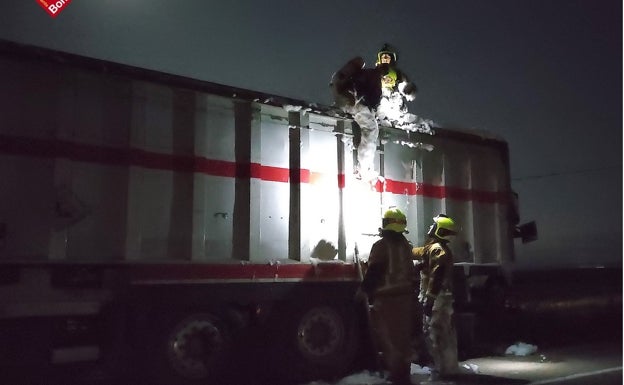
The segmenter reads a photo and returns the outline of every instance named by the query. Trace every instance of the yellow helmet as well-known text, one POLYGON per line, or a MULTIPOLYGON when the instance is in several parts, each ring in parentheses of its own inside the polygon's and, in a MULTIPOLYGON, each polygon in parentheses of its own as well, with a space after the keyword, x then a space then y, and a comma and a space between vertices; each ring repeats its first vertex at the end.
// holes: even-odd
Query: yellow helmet
POLYGON ((382 229, 402 233, 406 231, 407 221, 406 215, 400 210, 396 208, 393 208, 386 211, 383 216, 382 221, 382 229))
POLYGON ((458 230, 454 220, 444 214, 440 214, 432 219, 434 222, 431 226, 428 232, 428 235, 437 237, 437 238, 445 240, 449 240, 451 236, 457 235, 458 230))

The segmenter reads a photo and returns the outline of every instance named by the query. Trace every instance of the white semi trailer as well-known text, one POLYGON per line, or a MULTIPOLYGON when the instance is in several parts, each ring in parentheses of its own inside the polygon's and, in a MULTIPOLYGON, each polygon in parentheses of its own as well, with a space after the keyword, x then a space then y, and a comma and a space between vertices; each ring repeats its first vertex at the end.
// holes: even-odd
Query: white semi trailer
POLYGON ((354 178, 354 135, 352 120, 329 107, 4 41, 0 43, 0 306, 0 365, 10 373, 30 367, 96 361, 115 367, 123 363, 144 368, 157 379, 174 383, 202 383, 231 368, 229 358, 235 349, 245 349, 253 334, 267 339, 270 352, 251 358, 295 374, 336 375, 348 370, 362 344, 362 327, 353 297, 359 278, 353 261, 356 253, 364 260, 376 236, 383 210, 395 205, 408 215, 409 241, 420 245, 433 215, 446 212, 461 224, 462 230, 452 246, 457 262, 457 313, 477 312, 479 303, 498 298, 509 262, 513 260, 517 217, 510 188, 508 148, 503 140, 466 131, 436 127, 434 136, 382 127, 375 165, 382 178, 374 185, 354 178))

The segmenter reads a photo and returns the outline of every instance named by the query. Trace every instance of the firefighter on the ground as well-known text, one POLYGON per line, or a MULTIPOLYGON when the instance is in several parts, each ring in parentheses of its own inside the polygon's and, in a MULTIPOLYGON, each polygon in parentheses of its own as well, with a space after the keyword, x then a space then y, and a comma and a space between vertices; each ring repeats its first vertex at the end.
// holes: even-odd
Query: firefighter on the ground
POLYGON ((359 143, 357 143, 357 154, 358 162, 356 174, 360 177, 370 181, 377 178, 377 174, 374 169, 374 159, 379 133, 378 113, 387 124, 409 131, 418 131, 432 134, 429 123, 413 114, 408 113, 404 98, 408 100, 413 100, 416 94, 416 86, 408 81, 406 76, 396 67, 397 53, 386 44, 378 54, 376 66, 372 68, 365 68, 364 58, 354 57, 332 76, 330 84, 333 92, 334 104, 353 117, 360 129, 359 143))
POLYGON ((458 369, 457 337, 452 317, 453 313, 453 257, 448 245, 449 239, 457 234, 457 227, 454 221, 443 213, 433 218, 434 222, 429 229, 425 246, 412 248, 413 257, 420 263, 420 288, 419 299, 423 309, 423 330, 427 344, 427 348, 433 360, 434 367, 431 375, 434 380, 457 373, 458 369))
POLYGON ((410 384, 411 339, 405 336, 411 336, 414 325, 413 298, 415 280, 412 253, 412 246, 402 233, 406 232, 407 223, 406 216, 397 208, 386 211, 382 218, 381 239, 374 243, 369 254, 368 267, 362 281, 359 294, 365 294, 368 300, 372 305, 370 309, 370 320, 374 342, 373 346, 380 350, 383 365, 389 374, 389 379, 395 385, 405 385, 410 384))

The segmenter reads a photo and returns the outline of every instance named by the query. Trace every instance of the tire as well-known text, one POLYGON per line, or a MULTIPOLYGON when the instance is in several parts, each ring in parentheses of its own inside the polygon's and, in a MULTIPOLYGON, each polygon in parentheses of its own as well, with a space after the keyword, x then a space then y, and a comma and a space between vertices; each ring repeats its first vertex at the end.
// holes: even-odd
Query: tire
POLYGON ((345 305, 345 309, 335 306, 320 304, 296 310, 290 317, 285 328, 285 335, 280 335, 276 337, 283 342, 277 365, 281 377, 293 381, 302 381, 333 377, 347 373, 354 360, 358 342, 357 335, 357 328, 354 318, 355 310, 345 305))
POLYGON ((168 321, 162 324, 151 337, 150 351, 145 352, 149 366, 146 368, 151 375, 153 380, 161 384, 204 384, 219 383, 219 379, 223 376, 231 345, 231 336, 223 320, 212 313, 199 312, 170 317, 168 321))

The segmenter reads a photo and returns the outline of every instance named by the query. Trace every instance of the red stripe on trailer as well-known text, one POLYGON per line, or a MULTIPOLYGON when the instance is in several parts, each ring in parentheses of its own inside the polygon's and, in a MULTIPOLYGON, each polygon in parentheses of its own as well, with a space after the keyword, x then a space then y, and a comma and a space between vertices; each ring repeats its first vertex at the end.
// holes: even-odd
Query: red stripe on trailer
POLYGON ((395 181, 390 179, 386 179, 385 183, 378 181, 375 187, 378 192, 391 192, 395 194, 418 195, 417 184, 413 182, 409 182, 395 181))
POLYGON ((197 172, 210 175, 228 177, 234 176, 245 177, 249 177, 249 175, 238 175, 244 173, 243 170, 238 170, 235 163, 226 161, 214 160, 210 160, 206 158, 198 157, 194 165, 194 171, 197 172))
POLYGON ((384 182, 378 181, 375 187, 378 192, 390 192, 395 194, 414 195, 419 195, 430 198, 441 199, 445 198, 463 201, 474 201, 482 203, 505 203, 508 198, 506 194, 498 192, 493 192, 460 188, 448 186, 439 186, 423 183, 395 181, 387 178, 384 182))
MULTIPOLYGON (((116 148, 59 140, 51 140, 19 137, 0 134, 0 152, 7 154, 49 158, 64 158, 77 161, 113 165, 129 165, 161 170, 167 170, 179 172, 196 172, 213 176, 247 178, 255 178, 267 181, 286 183, 290 182, 290 170, 286 168, 262 165, 257 163, 242 164, 229 161, 210 159, 198 156, 164 154, 133 148, 116 148)), ((388 192, 404 195, 421 195, 425 197, 440 199, 446 198, 464 201, 470 200, 485 203, 504 203, 507 199, 506 193, 484 191, 445 186, 438 186, 424 183, 408 182, 385 179, 384 183, 378 180, 375 187, 378 192, 388 192)), ((300 177, 298 183, 314 183, 322 179, 322 174, 305 169, 300 169, 300 177)), ((337 174, 337 187, 344 188, 346 184, 345 174, 337 174)))
MULTIPOLYGON (((64 158, 76 161, 113 165, 127 165, 138 166, 152 169, 167 170, 179 172, 199 172, 207 175, 228 177, 253 178, 277 182, 289 183, 289 169, 262 165, 257 163, 246 164, 236 164, 235 162, 211 159, 198 156, 175 155, 152 152, 134 148, 119 148, 105 147, 60 140, 49 140, 0 135, 0 151, 7 154, 51 158, 64 158)), ((300 176, 300 183, 310 183, 310 170, 301 169, 300 176)))
POLYGON ((289 170, 285 168, 274 167, 270 166, 264 166, 260 164, 254 163, 252 166, 252 173, 250 177, 268 181, 282 182, 287 183, 289 180, 289 170))
POLYGON ((344 188, 345 186, 345 175, 343 174, 338 174, 338 187, 340 188, 344 188))
POLYGON ((281 264, 277 263, 269 264, 205 264, 189 263, 187 264, 149 264, 135 265, 131 267, 133 282, 140 282, 176 281, 181 283, 185 281, 204 280, 291 280, 314 281, 349 281, 358 279, 357 270, 353 264, 334 263, 304 264, 281 264))

